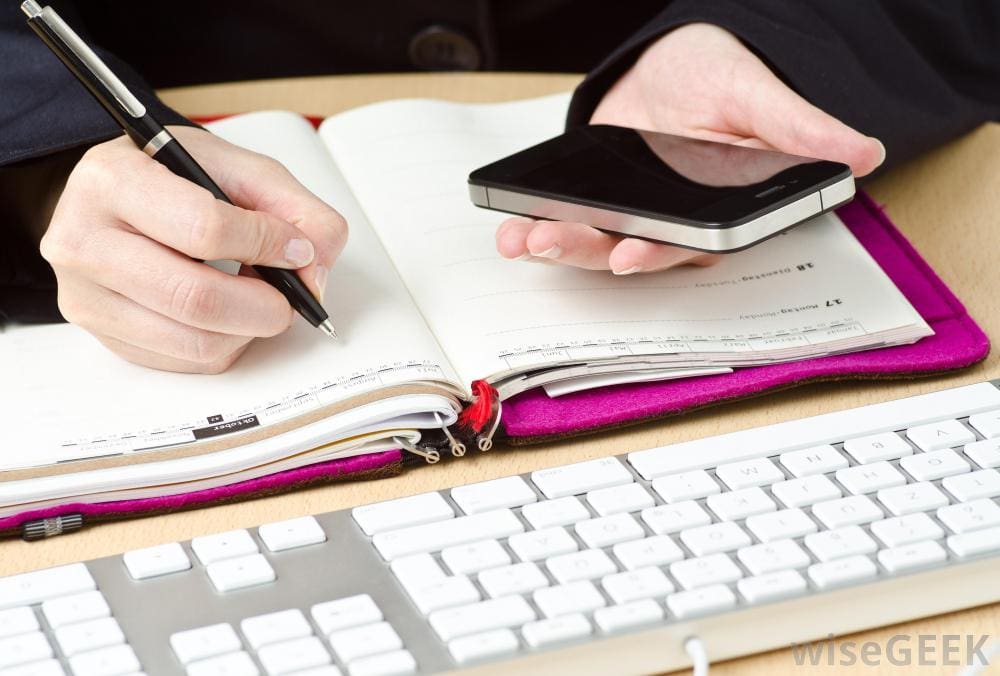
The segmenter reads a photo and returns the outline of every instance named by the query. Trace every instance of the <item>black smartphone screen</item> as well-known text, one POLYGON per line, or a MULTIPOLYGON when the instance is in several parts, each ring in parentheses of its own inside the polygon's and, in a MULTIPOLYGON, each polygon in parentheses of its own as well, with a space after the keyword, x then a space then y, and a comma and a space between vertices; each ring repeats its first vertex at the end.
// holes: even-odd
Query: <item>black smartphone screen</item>
POLYGON ((850 170, 842 164, 757 149, 607 125, 575 127, 564 134, 474 171, 469 182, 489 187, 500 188, 629 213, 717 227, 734 226, 842 179, 850 170))

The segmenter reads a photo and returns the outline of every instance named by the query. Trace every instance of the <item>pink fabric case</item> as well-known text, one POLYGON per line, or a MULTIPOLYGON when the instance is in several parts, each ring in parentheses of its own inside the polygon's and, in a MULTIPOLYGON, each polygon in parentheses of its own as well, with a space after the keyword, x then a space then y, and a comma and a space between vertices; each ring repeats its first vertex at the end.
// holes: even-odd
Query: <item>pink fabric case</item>
MULTIPOLYGON (((824 379, 907 377, 932 374, 967 367, 983 359, 989 353, 989 339, 970 317, 963 306, 868 196, 860 192, 853 202, 837 211, 847 226, 934 330, 936 334, 911 345, 784 364, 742 369, 731 374, 673 381, 616 386, 550 399, 538 388, 504 402, 502 428, 509 442, 523 444, 626 425, 677 414, 693 408, 750 397, 772 390, 824 379)), ((222 487, 173 496, 112 502, 95 505, 73 503, 30 511, 0 519, 0 534, 16 535, 22 522, 72 513, 82 513, 85 522, 133 517, 227 502, 294 489, 302 486, 355 478, 377 478, 402 472, 402 454, 398 450, 321 463, 222 487)))

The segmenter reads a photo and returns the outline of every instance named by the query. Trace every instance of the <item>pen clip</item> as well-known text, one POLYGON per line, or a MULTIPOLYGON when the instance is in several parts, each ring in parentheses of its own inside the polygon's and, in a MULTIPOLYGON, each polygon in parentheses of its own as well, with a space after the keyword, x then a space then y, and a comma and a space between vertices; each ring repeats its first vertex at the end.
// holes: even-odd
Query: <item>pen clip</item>
POLYGON ((94 77, 115 99, 126 113, 136 119, 142 118, 146 113, 146 108, 128 89, 125 85, 106 65, 98 56, 63 20, 54 9, 48 6, 43 8, 34 0, 25 0, 21 6, 22 11, 29 17, 29 21, 36 20, 44 24, 91 73, 94 77))

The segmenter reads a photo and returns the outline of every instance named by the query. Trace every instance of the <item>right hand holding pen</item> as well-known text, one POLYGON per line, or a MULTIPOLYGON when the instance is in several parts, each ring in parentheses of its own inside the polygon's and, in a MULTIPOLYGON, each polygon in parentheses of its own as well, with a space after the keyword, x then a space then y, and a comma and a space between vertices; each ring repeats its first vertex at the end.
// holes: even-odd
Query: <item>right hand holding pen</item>
POLYGON ((239 357, 253 338, 273 336, 287 330, 296 315, 280 292, 258 278, 246 266, 239 276, 231 276, 194 260, 232 259, 247 264, 296 269, 309 290, 320 295, 330 268, 347 241, 347 225, 342 216, 302 186, 283 166, 271 159, 230 144, 199 128, 173 127, 169 129, 238 207, 217 200, 206 190, 175 175, 122 137, 90 148, 71 173, 41 245, 41 252, 57 274, 59 307, 65 319, 84 328, 119 356, 138 364, 169 371, 208 373, 223 372, 239 357))

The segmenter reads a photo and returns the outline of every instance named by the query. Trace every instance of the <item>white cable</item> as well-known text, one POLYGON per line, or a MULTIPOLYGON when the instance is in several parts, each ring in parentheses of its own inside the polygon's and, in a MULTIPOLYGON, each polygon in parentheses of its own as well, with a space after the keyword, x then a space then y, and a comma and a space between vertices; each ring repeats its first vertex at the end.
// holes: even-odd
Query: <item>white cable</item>
POLYGON ((693 676, 708 676, 710 663, 707 655, 705 646, 701 639, 696 636, 687 638, 684 644, 684 648, 692 662, 693 670, 693 676))

